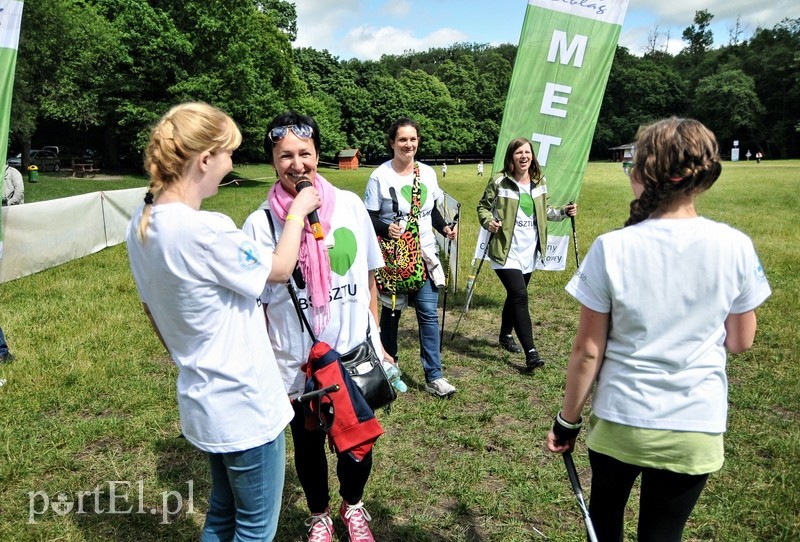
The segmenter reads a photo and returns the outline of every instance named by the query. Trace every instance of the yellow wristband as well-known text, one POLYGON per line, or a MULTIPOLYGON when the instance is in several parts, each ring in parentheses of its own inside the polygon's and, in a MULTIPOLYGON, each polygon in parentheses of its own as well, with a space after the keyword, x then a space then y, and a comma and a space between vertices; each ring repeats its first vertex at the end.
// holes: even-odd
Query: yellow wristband
POLYGON ((302 225, 304 225, 304 220, 302 216, 290 214, 286 216, 285 222, 287 222, 291 220, 295 220, 296 221, 302 225))

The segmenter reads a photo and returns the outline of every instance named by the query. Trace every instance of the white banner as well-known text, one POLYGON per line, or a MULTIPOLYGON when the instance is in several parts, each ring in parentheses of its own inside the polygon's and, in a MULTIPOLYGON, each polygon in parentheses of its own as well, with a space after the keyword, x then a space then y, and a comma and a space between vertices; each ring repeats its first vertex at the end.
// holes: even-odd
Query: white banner
POLYGON ((99 251, 104 248, 124 242, 127 228, 133 212, 143 199, 147 187, 94 193, 47 201, 2 207, 2 224, 5 240, 5 256, 0 262, 0 283, 26 276, 99 251))
MULTIPOLYGON (((557 236, 549 235, 548 237, 546 253, 544 259, 544 263, 539 259, 537 259, 535 268, 540 270, 559 271, 564 270, 568 254, 569 236, 557 236)), ((490 235, 488 231, 481 227, 479 230, 478 238, 472 262, 472 266, 482 258, 489 260, 486 250, 490 235)))
MULTIPOLYGON (((457 288, 457 284, 459 241, 460 235, 452 242, 448 243, 448 240, 437 231, 433 230, 440 248, 440 252, 449 262, 449 272, 446 283, 449 291, 455 292, 457 288)), ((444 197, 440 202, 437 202, 437 208, 448 225, 457 220, 460 222, 460 216, 459 216, 461 204, 445 192, 444 197)))

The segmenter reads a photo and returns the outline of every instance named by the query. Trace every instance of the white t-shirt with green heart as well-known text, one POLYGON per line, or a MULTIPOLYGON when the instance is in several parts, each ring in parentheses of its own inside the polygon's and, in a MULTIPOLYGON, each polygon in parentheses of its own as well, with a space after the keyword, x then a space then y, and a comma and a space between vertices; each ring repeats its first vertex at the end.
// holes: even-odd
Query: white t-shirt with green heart
MULTIPOLYGON (((370 311, 369 272, 385 265, 369 216, 362 201, 353 193, 335 188, 336 199, 330 230, 324 241, 328 247, 332 271, 329 309, 330 321, 318 338, 326 342, 340 353, 346 353, 365 340, 368 328, 377 353, 382 351, 377 325, 370 311)), ((305 363, 312 344, 309 334, 300 321, 285 284, 268 284, 259 299, 266 305, 269 335, 287 393, 292 397, 302 393, 306 376, 299 367, 305 363)), ((248 217, 242 229, 256 240, 259 247, 272 251, 283 229, 279 220, 272 214, 275 232, 273 237, 265 211, 270 206, 265 201, 259 209, 248 217)), ((295 286, 299 302, 311 322, 310 306, 306 289, 300 289, 295 286)))
MULTIPOLYGON (((374 170, 368 181, 364 197, 364 202, 368 211, 379 211, 381 220, 387 224, 393 223, 397 210, 401 213, 406 221, 411 207, 411 195, 414 178, 413 174, 402 176, 393 171, 390 159, 374 170)), ((420 191, 421 211, 419 225, 421 248, 427 253, 433 255, 438 254, 435 235, 432 226, 431 213, 438 200, 443 197, 443 193, 438 184, 435 171, 428 165, 419 162, 420 176, 420 191)))
POLYGON ((531 192, 532 184, 522 185, 515 180, 508 178, 517 185, 518 192, 507 189, 501 189, 504 198, 519 198, 519 201, 509 253, 505 263, 499 264, 490 260, 493 269, 518 269, 524 274, 533 272, 536 265, 536 250, 538 239, 534 203, 531 192))

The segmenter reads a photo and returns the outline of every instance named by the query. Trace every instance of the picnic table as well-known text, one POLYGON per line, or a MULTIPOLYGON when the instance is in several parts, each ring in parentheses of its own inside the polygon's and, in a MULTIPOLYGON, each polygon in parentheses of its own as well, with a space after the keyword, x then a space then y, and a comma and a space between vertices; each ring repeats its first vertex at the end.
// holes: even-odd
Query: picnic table
POLYGON ((100 170, 94 163, 90 162, 84 163, 73 163, 72 169, 73 171, 73 177, 94 177, 100 170))

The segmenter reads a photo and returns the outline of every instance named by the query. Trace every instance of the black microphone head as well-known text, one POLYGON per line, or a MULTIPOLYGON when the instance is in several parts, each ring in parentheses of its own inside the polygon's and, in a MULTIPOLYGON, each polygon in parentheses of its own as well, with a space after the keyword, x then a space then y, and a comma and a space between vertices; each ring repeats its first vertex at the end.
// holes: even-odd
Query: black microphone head
POLYGON ((309 178, 307 177, 303 177, 295 184, 295 188, 297 192, 301 191, 303 189, 308 187, 312 187, 313 185, 309 178))

